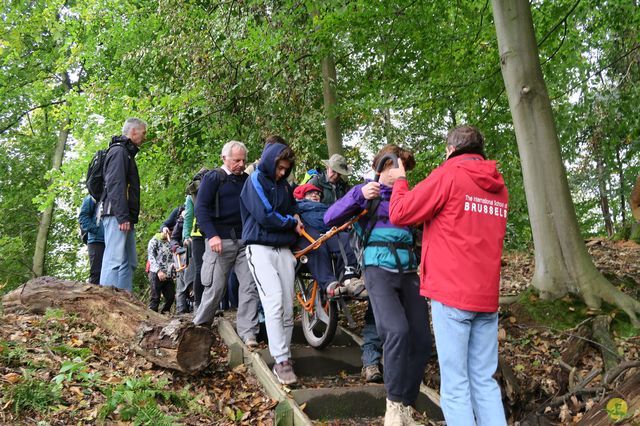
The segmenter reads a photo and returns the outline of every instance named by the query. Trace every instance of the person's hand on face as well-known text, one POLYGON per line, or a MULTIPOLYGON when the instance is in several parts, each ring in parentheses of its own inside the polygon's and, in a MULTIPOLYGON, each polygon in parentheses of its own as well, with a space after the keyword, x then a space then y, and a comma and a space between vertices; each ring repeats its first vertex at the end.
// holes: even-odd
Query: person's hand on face
POLYGON ((387 174, 386 179, 390 186, 394 184, 397 179, 402 178, 406 178, 406 172, 402 160, 398 158, 398 167, 395 168, 391 168, 386 171, 387 174))

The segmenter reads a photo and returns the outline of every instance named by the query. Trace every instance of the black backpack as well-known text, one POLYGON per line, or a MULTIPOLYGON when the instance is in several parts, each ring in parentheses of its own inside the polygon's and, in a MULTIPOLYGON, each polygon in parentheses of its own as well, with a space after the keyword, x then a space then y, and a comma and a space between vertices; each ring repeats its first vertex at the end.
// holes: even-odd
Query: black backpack
POLYGON ((117 146, 125 147, 125 145, 121 143, 113 143, 108 148, 97 151, 89 164, 86 177, 86 186, 90 195, 96 200, 96 202, 102 201, 105 186, 104 179, 104 165, 108 152, 112 147, 117 146))
MULTIPOLYGON (((227 181, 227 173, 221 168, 216 168, 211 170, 205 169, 201 170, 194 176, 192 180, 187 186, 185 191, 187 195, 191 195, 194 206, 195 206, 197 198, 197 194, 202 180, 207 173, 211 172, 215 172, 218 174, 219 184, 219 189, 227 181)), ((219 218, 219 190, 216 193, 216 204, 215 208, 216 212, 215 216, 219 218)))

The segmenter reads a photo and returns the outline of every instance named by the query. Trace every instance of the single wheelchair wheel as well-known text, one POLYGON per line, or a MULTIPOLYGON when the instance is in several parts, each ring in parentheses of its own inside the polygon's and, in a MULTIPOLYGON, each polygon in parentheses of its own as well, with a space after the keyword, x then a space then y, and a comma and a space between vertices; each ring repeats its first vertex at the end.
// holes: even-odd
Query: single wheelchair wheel
POLYGON ((298 276, 296 282, 297 297, 302 307, 302 327, 305 338, 311 347, 318 349, 324 348, 330 344, 335 334, 338 323, 338 310, 337 303, 326 298, 315 280, 308 279, 298 276))

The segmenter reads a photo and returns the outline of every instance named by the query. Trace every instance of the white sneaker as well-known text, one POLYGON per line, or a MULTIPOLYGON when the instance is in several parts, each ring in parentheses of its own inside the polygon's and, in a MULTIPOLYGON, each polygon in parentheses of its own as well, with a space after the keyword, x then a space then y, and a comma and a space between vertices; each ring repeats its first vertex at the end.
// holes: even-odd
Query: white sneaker
POLYGON ((396 402, 386 399, 386 408, 384 422, 384 426, 403 426, 404 422, 404 418, 403 414, 404 410, 402 402, 396 402))
POLYGON ((246 346, 250 348, 251 349, 258 347, 259 344, 258 343, 256 339, 251 337, 247 337, 244 342, 246 346))

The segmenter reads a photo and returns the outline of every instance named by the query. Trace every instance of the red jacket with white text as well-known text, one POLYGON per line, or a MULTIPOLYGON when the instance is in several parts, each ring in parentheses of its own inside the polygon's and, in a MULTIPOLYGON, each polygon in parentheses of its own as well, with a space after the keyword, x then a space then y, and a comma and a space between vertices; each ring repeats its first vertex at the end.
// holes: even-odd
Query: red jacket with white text
POLYGON ((422 246, 421 281, 420 294, 455 308, 478 312, 496 312, 498 307, 501 258, 506 227, 508 205, 508 194, 502 175, 498 172, 495 161, 484 160, 479 154, 463 154, 450 158, 410 191, 406 179, 400 179, 395 182, 390 203, 390 221, 397 225, 406 225, 424 222, 424 230, 422 246))

